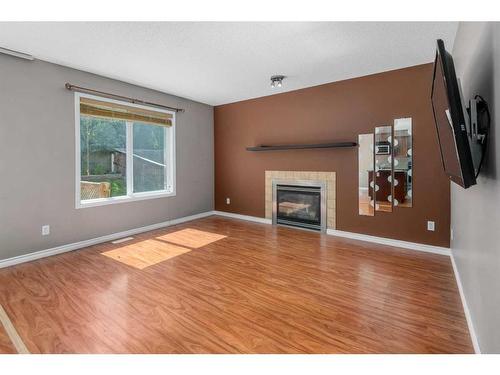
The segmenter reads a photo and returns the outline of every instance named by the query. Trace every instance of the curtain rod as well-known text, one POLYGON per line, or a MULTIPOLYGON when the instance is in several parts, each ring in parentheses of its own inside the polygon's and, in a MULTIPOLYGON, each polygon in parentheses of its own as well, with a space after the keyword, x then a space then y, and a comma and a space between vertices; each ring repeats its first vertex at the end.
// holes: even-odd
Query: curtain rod
POLYGON ((144 105, 167 109, 177 112, 184 112, 184 109, 172 107, 150 102, 114 94, 104 92, 100 91, 73 85, 69 83, 65 83, 65 88, 69 90, 74 91, 85 93, 93 94, 103 96, 112 99, 116 99, 129 102, 131 103, 144 105))

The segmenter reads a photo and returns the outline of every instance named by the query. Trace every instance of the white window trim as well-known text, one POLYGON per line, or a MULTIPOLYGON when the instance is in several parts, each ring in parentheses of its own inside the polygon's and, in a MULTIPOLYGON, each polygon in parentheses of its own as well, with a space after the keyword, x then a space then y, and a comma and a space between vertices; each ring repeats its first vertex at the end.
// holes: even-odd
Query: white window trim
MULTIPOLYGON (((75 205, 76 209, 137 201, 160 198, 176 196, 176 174, 175 141, 176 113, 172 111, 111 99, 83 93, 75 92, 75 205), (153 109, 158 112, 167 113, 172 114, 172 126, 169 128, 170 132, 165 132, 166 142, 165 141, 166 161, 166 166, 171 165, 170 172, 166 182, 171 181, 172 187, 171 191, 167 190, 151 191, 147 192, 133 193, 133 159, 132 153, 127 153, 127 195, 115 197, 95 199, 82 202, 80 194, 81 171, 80 127, 80 98, 89 98, 111 103, 120 104, 149 110, 153 109)), ((131 122, 127 122, 127 150, 132 149, 133 141, 133 134, 131 122)))

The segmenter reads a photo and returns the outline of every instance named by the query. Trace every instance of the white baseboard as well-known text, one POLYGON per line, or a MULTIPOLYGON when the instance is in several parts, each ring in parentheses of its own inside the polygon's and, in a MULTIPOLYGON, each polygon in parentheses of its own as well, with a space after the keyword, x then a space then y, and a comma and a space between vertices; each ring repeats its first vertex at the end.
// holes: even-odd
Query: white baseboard
POLYGON ((453 269, 459 291, 460 296, 470 335, 474 350, 476 354, 481 354, 479 343, 476 334, 472 321, 472 318, 468 306, 460 277, 456 263, 453 256, 453 253, 451 252, 450 256, 453 269))
POLYGON ((142 227, 99 237, 64 245, 19 256, 6 259, 0 260, 0 268, 2 268, 42 258, 67 252, 102 243, 107 242, 145 232, 175 225, 213 215, 213 211, 210 211, 202 213, 188 216, 142 227))
MULTIPOLYGON (((23 255, 2 260, 0 260, 0 268, 6 267, 74 250, 105 242, 111 241, 136 234, 170 226, 202 218, 213 215, 217 215, 237 219, 264 224, 272 224, 272 221, 269 219, 220 211, 210 211, 202 213, 163 222, 95 238, 74 243, 64 245, 23 255)), ((408 249, 434 253, 449 256, 451 255, 450 249, 446 248, 391 239, 361 234, 331 229, 327 229, 327 234, 330 235, 343 237, 392 246, 408 249)))
MULTIPOLYGON (((331 229, 327 229, 327 234, 329 235, 342 237, 375 243, 408 249, 433 253, 443 255, 450 256, 450 249, 442 247, 410 242, 386 238, 367 235, 331 229)), ((264 218, 218 211, 213 211, 213 214, 226 217, 266 224, 272 224, 272 220, 264 218)))
POLYGON ((451 255, 450 249, 448 248, 424 244, 405 241, 398 240, 387 238, 368 235, 356 233, 337 230, 331 229, 327 229, 327 234, 342 237, 364 241, 407 249, 420 251, 449 256, 451 255))
POLYGON ((221 211, 213 211, 213 214, 226 217, 243 220, 255 222, 265 224, 272 224, 272 220, 264 218, 251 216, 232 213, 221 211))

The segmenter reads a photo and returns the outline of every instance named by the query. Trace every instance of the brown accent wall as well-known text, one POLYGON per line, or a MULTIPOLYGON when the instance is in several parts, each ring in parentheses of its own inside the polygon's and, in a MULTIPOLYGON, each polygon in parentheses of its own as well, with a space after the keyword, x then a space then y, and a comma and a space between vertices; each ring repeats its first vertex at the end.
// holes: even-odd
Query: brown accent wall
POLYGON ((265 217, 264 184, 265 170, 335 171, 337 175, 337 229, 346 231, 448 247, 450 235, 450 184, 442 169, 432 112, 430 97, 432 78, 432 63, 333 83, 295 91, 214 107, 215 129, 215 210, 261 217, 265 217), (246 151, 245 147, 262 144, 299 143, 316 143, 332 141, 357 141, 358 134, 373 132, 375 126, 392 124, 393 119, 402 117, 413 117, 414 169, 413 208, 395 208, 392 213, 377 212, 375 217, 358 216, 358 175, 357 148, 337 149, 252 152, 246 151), (427 220, 436 221, 436 232, 427 231, 427 220), (231 198, 231 204, 226 206, 226 197, 231 198))

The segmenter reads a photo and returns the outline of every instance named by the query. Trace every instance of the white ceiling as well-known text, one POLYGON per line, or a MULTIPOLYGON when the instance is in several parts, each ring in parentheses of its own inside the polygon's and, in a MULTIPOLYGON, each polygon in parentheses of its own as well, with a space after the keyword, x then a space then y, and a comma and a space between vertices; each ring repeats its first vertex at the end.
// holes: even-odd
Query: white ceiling
POLYGON ((244 23, 196 22, 155 22, 25 23, 12 23, 0 22, 0 46, 31 54, 37 58, 147 87, 213 105, 218 105, 375 73, 430 62, 434 59, 435 39, 442 38, 448 50, 452 49, 458 24, 454 22, 371 22, 248 22, 244 23), (282 89, 270 89, 269 77, 274 74, 283 74, 287 76, 282 89))

